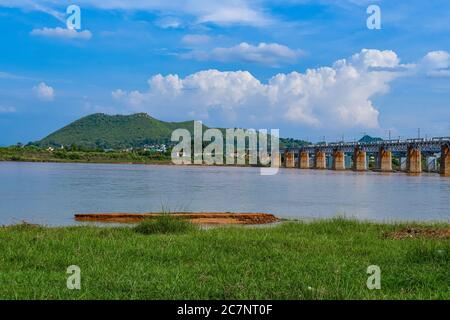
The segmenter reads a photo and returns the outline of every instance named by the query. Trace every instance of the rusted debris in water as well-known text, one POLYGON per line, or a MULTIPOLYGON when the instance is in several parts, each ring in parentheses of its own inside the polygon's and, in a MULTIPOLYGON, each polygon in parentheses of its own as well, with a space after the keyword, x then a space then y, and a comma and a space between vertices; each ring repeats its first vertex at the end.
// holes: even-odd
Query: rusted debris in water
POLYGON ((279 219, 272 214, 262 213, 243 213, 203 212, 199 213, 185 212, 177 212, 173 213, 140 213, 136 214, 132 213, 106 213, 84 214, 75 214, 75 221, 82 221, 106 222, 127 223, 135 223, 145 219, 155 217, 163 214, 167 214, 174 217, 189 219, 192 223, 209 225, 216 224, 238 224, 253 225, 273 223, 278 221, 279 219))

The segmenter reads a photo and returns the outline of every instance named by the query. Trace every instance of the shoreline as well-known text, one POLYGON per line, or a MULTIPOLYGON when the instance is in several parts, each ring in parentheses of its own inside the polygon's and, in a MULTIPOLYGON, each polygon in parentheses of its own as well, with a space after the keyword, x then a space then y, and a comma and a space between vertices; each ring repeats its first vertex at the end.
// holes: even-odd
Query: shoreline
MULTIPOLYGON (((261 214, 269 216, 269 220, 274 220, 263 223, 248 223, 236 221, 236 220, 231 223, 224 223, 224 220, 218 221, 214 218, 214 214, 231 215, 248 215, 252 213, 226 213, 212 212, 206 213, 209 216, 204 219, 214 219, 212 224, 202 223, 202 217, 205 213, 191 212, 184 212, 183 215, 200 215, 197 221, 190 221, 197 225, 205 225, 217 227, 237 226, 244 227, 270 227, 276 225, 285 223, 314 224, 338 220, 353 222, 359 224, 364 224, 386 226, 397 226, 401 225, 406 226, 424 227, 445 226, 450 229, 450 219, 444 220, 386 220, 364 219, 359 219, 353 216, 344 216, 340 215, 325 217, 310 217, 292 218, 280 217, 273 214, 261 214)), ((111 214, 104 214, 113 218, 108 217, 104 219, 95 219, 88 217, 98 215, 96 214, 74 214, 73 220, 74 224, 48 224, 30 221, 25 219, 17 219, 17 222, 6 224, 0 224, 0 228, 6 228, 24 225, 53 229, 61 229, 79 227, 97 227, 106 228, 125 227, 135 225, 144 220, 146 214, 140 213, 131 214, 125 213, 109 213, 111 214), (127 220, 127 215, 134 215, 139 217, 127 220), (76 215, 81 216, 85 216, 85 218, 77 219, 76 215), (114 215, 119 215, 118 219, 114 219, 114 215)), ((170 215, 173 213, 150 213, 153 216, 170 215)))
MULTIPOLYGON (((186 167, 213 167, 246 168, 269 168, 264 166, 244 165, 229 165, 225 164, 219 165, 195 164, 191 164, 177 165, 168 160, 143 162, 107 161, 87 161, 65 160, 58 160, 48 159, 50 160, 32 159, 18 160, 0 159, 0 163, 4 162, 13 163, 44 163, 67 164, 108 164, 115 165, 113 164, 122 165, 152 165, 163 166, 186 167)), ((399 170, 393 170, 389 172, 385 172, 377 169, 368 169, 364 171, 356 171, 351 168, 347 168, 344 170, 334 170, 330 168, 322 169, 316 169, 312 168, 306 169, 296 168, 289 168, 281 166, 278 169, 289 170, 312 171, 320 171, 325 172, 330 171, 338 173, 354 172, 355 173, 377 173, 383 175, 398 174, 402 174, 410 176, 433 175, 441 176, 440 172, 432 172, 424 171, 420 173, 410 173, 399 170)))

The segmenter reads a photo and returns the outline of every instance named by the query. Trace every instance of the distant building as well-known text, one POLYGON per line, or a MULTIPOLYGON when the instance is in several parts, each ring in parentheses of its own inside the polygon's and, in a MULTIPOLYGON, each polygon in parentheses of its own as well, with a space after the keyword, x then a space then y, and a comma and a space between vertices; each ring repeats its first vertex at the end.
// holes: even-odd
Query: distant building
POLYGON ((157 144, 153 145, 144 145, 144 151, 162 152, 163 153, 167 151, 167 146, 164 144, 157 144))

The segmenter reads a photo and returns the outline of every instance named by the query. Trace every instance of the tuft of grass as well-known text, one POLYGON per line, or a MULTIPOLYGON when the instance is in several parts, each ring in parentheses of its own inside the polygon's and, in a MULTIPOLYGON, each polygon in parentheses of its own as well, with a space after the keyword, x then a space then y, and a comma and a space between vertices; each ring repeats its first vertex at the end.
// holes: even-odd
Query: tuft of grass
POLYGON ((191 222, 185 219, 177 217, 174 217, 168 214, 163 214, 153 218, 146 219, 134 227, 135 232, 146 235, 151 234, 175 234, 186 233, 192 231, 196 228, 191 222))

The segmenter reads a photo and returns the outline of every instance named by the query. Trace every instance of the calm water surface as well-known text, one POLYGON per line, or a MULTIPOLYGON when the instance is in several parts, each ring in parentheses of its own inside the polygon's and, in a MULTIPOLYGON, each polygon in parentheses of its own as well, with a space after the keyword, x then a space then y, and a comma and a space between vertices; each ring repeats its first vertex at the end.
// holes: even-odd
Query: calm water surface
POLYGON ((320 218, 341 215, 363 219, 384 221, 413 220, 431 220, 450 221, 450 179, 434 175, 409 176, 404 174, 361 173, 289 169, 281 169, 276 176, 259 176, 259 170, 254 168, 133 165, 29 163, 0 162, 0 224, 10 224, 22 221, 52 225, 66 225, 75 224, 73 217, 75 213, 110 212, 139 212, 158 211, 163 207, 168 210, 205 211, 266 212, 282 217, 307 218, 320 218))

